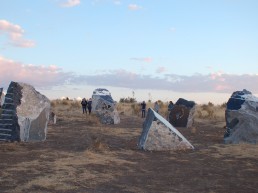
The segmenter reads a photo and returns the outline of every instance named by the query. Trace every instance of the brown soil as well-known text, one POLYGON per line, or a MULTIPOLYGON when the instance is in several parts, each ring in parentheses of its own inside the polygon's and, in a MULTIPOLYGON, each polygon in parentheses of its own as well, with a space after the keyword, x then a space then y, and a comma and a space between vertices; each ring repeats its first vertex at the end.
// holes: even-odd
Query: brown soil
POLYGON ((188 193, 195 192, 216 193, 221 192, 230 193, 251 193, 258 192, 258 149, 257 145, 223 145, 224 122, 216 120, 197 120, 195 129, 177 128, 195 147, 195 150, 172 152, 146 152, 138 149, 137 144, 142 128, 143 119, 136 117, 122 115, 120 125, 106 126, 87 121, 88 117, 81 116, 76 119, 59 119, 57 124, 49 127, 47 141, 40 143, 0 143, 0 193, 22 192, 31 193, 39 192, 44 193, 99 193, 103 192, 118 193, 144 193, 164 193, 173 192, 188 193))

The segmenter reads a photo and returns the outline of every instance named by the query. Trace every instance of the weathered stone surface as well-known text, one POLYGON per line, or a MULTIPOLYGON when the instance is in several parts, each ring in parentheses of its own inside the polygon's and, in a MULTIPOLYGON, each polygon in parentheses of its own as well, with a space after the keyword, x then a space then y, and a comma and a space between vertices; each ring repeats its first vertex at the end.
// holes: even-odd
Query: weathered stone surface
POLYGON ((0 140, 15 141, 43 141, 46 139, 47 131, 47 124, 49 119, 50 105, 50 101, 43 95, 38 92, 31 86, 27 84, 23 83, 11 82, 8 88, 3 107, 3 111, 2 115, 0 119, 0 140))
POLYGON ((195 106, 195 102, 193 101, 189 101, 182 98, 179 98, 175 104, 176 105, 180 105, 184 106, 188 108, 193 108, 195 106))
POLYGON ((175 104, 170 112, 169 117, 169 121, 173 126, 178 127, 192 127, 194 123, 195 104, 195 102, 186 100, 181 98, 179 98, 177 102, 175 104))
POLYGON ((184 136, 166 120, 152 109, 150 107, 148 110, 147 116, 143 125, 143 128, 142 133, 140 137, 138 146, 141 149, 152 151, 158 151, 175 150, 190 149, 194 149, 194 148, 184 136))
POLYGON ((0 108, 2 105, 2 100, 3 88, 0 88, 0 108))
POLYGON ((5 96, 5 101, 3 105, 2 106, 2 113, 0 119, 0 140, 3 141, 20 141, 20 127, 18 123, 18 118, 16 112, 16 110, 17 106, 21 104, 21 99, 22 95, 21 91, 22 87, 17 83, 15 82, 11 82, 7 90, 7 92, 5 96))
POLYGON ((56 114, 53 112, 52 111, 49 115, 49 120, 48 124, 51 125, 52 124, 56 124, 56 114))
POLYGON ((243 91, 237 91, 232 94, 227 103, 227 107, 225 112, 226 124, 226 131, 224 137, 225 143, 231 143, 235 144, 242 143, 258 143, 258 98, 256 97, 250 92, 244 89, 243 91))
POLYGON ((120 118, 118 113, 116 109, 116 105, 114 101, 111 96, 110 92, 106 89, 103 89, 99 88, 95 90, 94 91, 92 97, 92 112, 95 112, 98 117, 100 118, 100 122, 104 124, 116 124, 120 123, 120 118))

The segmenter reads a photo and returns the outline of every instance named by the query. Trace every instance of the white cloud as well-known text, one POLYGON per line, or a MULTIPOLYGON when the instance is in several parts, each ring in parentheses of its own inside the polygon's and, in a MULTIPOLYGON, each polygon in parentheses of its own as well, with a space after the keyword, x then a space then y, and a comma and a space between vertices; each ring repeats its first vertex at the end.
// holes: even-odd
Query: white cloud
POLYGON ((162 73, 167 71, 165 67, 158 67, 156 71, 156 73, 162 73))
POLYGON ((240 90, 246 89, 254 93, 258 93, 258 89, 256 84, 258 81, 258 75, 239 75, 221 74, 218 78, 212 79, 210 74, 205 75, 199 74, 195 74, 191 76, 185 76, 173 74, 165 74, 163 78, 155 77, 148 75, 142 75, 138 74, 125 70, 117 70, 115 71, 110 71, 106 73, 95 75, 90 76, 86 75, 78 76, 71 80, 71 84, 85 84, 93 86, 108 86, 125 88, 136 89, 168 90, 178 92, 190 92, 194 93, 203 92, 231 93, 235 91, 240 90))
POLYGON ((153 59, 149 57, 137 58, 139 57, 133 57, 135 58, 130 58, 131 60, 135 60, 136 61, 149 63, 153 61, 153 59))
POLYGON ((35 46, 35 42, 31 40, 24 39, 24 32, 25 32, 19 25, 13 24, 5 20, 0 20, 0 35, 3 34, 7 34, 8 37, 11 45, 19 47, 31 47, 35 46))
POLYGON ((141 9, 143 7, 138 6, 140 5, 134 4, 129 4, 128 7, 129 10, 136 11, 141 9))
MULTIPOLYGON (((156 77, 149 75, 143 75, 131 72, 123 69, 111 71, 103 71, 93 75, 76 75, 70 72, 65 72, 59 67, 54 65, 46 66, 41 66, 29 64, 25 64, 5 58, 0 56, 0 71, 2 76, 0 76, 0 86, 7 87, 11 81, 24 82, 36 87, 45 88, 49 88, 56 86, 64 87, 68 85, 73 86, 71 85, 81 86, 79 85, 97 87, 104 86, 131 89, 148 90, 164 90, 176 92, 193 93, 207 92, 214 93, 231 93, 238 90, 246 89, 254 93, 258 93, 258 88, 257 86, 258 78, 257 74, 245 74, 241 75, 227 74, 220 72, 205 75, 201 74, 195 74, 191 76, 187 76, 172 74, 163 74, 162 76, 156 77)), ((160 67, 158 72, 164 72, 166 68, 160 67)))
POLYGON ((30 64, 25 64, 5 58, 0 56, 0 73, 1 71, 0 82, 1 86, 7 87, 11 81, 22 82, 24 82, 30 84, 34 86, 43 87, 49 87, 57 85, 62 85, 66 84, 70 80, 73 75, 70 73, 66 73, 62 71, 62 69, 54 65, 46 66, 38 66, 30 64))
POLYGON ((63 7, 72 7, 77 6, 81 3, 80 0, 68 0, 60 5, 63 7))

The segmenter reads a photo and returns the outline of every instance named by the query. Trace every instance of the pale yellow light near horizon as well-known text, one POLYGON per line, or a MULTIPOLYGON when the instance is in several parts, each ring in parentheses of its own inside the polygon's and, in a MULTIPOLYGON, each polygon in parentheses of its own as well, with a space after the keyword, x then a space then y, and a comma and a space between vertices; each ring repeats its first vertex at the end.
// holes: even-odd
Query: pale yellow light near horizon
POLYGON ((179 98, 183 98, 187 100, 195 101, 198 104, 205 104, 211 102, 214 104, 222 104, 227 102, 232 93, 218 93, 206 92, 200 93, 176 92, 168 90, 146 90, 134 89, 136 90, 131 89, 114 87, 101 87, 85 86, 81 86, 80 89, 72 89, 66 88, 66 90, 61 90, 57 88, 52 90, 51 92, 48 90, 40 90, 41 93, 47 96, 50 100, 57 99, 65 98, 67 97, 71 99, 75 99, 79 100, 83 98, 90 99, 92 96, 93 91, 97 88, 104 88, 108 89, 111 93, 112 98, 116 101, 118 101, 122 98, 132 97, 136 98, 137 102, 146 101, 150 100, 153 102, 159 100, 166 102, 171 101, 176 102, 179 98))

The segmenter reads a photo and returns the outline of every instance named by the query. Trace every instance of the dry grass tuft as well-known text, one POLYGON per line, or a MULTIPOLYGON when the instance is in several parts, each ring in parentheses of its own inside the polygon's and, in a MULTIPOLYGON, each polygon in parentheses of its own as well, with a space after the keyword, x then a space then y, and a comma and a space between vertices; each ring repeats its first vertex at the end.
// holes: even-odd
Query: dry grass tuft
POLYGON ((72 101, 70 104, 72 108, 80 108, 81 106, 81 105, 80 101, 72 101))
MULTIPOLYGON (((141 116, 141 107, 140 103, 118 103, 117 105, 117 109, 119 113, 119 114, 129 116, 141 116)), ((168 103, 165 103, 161 101, 158 101, 158 102, 160 106, 159 114, 166 118, 167 116, 167 107, 168 103)), ((154 108, 154 103, 150 102, 147 102, 146 106, 146 110, 148 110, 148 108, 154 108)))
POLYGON ((139 114, 138 114, 140 110, 140 105, 136 103, 117 103, 116 107, 120 115, 121 114, 128 116, 139 116, 139 114))
POLYGON ((99 118, 95 115, 91 114, 93 115, 89 115, 86 119, 86 124, 92 126, 93 125, 97 126, 101 125, 100 122, 99 118))
POLYGON ((11 152, 20 151, 23 147, 22 148, 23 143, 13 142, 12 143, 0 142, 0 151, 3 152, 11 152))
POLYGON ((105 151, 109 150, 109 147, 101 138, 97 137, 93 137, 91 145, 90 144, 89 150, 98 151, 105 151))
POLYGON ((207 119, 224 120, 225 118, 225 106, 220 105, 216 105, 216 106, 211 103, 212 104, 209 104, 197 105, 196 109, 195 118, 203 119, 207 119))
POLYGON ((52 100, 51 103, 52 111, 56 114, 57 118, 57 122, 63 120, 72 120, 70 121, 82 120, 86 122, 84 123, 91 126, 93 125, 97 126, 100 125, 100 122, 97 116, 94 114, 88 115, 90 114, 82 114, 82 111, 80 101, 65 100, 67 99, 62 100, 56 99, 58 100, 52 100))
POLYGON ((197 128, 195 127, 190 127, 190 131, 193 135, 194 134, 197 132, 197 128))
POLYGON ((221 145, 222 144, 211 146, 214 148, 219 152, 212 155, 215 157, 223 157, 228 156, 240 158, 257 158, 258 156, 258 145, 252 144, 248 144, 242 143, 244 144, 233 144, 221 145))
MULTIPOLYGON (((88 125, 100 125, 99 120, 96 116, 92 114, 91 116, 87 115, 82 115, 82 111, 80 101, 74 101, 65 99, 63 100, 58 99, 51 101, 51 105, 54 113, 56 114, 58 119, 65 119, 78 120, 84 118, 88 125)), ((210 102, 208 104, 196 105, 196 109, 194 117, 195 119, 224 120, 225 118, 225 114, 226 102, 221 105, 215 105, 210 102)), ((140 103, 132 102, 134 103, 117 103, 116 107, 120 115, 131 116, 136 116, 141 117, 141 107, 140 103)), ((168 102, 163 102, 159 100, 158 102, 160 106, 159 114, 165 118, 169 117, 168 116, 168 112, 167 110, 168 102)), ((154 107, 154 103, 151 102, 147 102, 146 109, 154 107)))
POLYGON ((133 103, 132 105, 131 103, 132 113, 132 114, 137 115, 139 115, 141 111, 141 106, 139 104, 135 103, 133 103))

